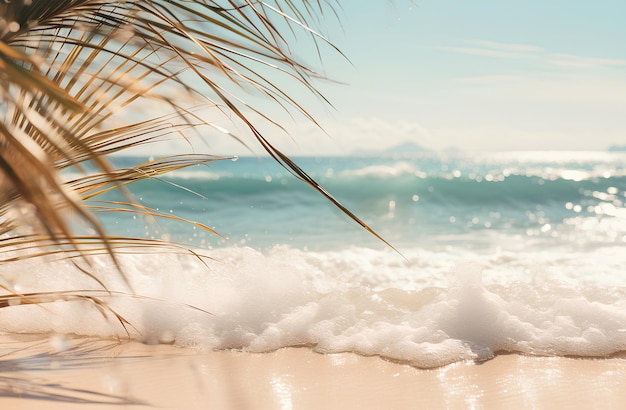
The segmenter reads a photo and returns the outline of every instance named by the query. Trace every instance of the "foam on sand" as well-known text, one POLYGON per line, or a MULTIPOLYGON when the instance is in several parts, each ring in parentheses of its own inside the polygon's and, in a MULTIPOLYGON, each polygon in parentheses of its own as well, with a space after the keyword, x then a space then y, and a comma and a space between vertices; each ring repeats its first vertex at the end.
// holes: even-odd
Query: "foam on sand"
MULTIPOLYGON (((201 349, 240 349, 252 352, 267 352, 290 346, 308 346, 322 353, 353 352, 368 356, 375 355, 425 368, 434 367, 464 360, 486 360, 501 352, 564 356, 604 357, 626 349, 626 292, 624 287, 597 285, 581 287, 579 281, 562 277, 575 267, 565 264, 541 272, 532 261, 505 255, 464 264, 461 257, 444 259, 442 254, 416 251, 404 263, 392 252, 361 249, 333 252, 307 252, 287 247, 279 247, 266 254, 247 248, 226 248, 212 251, 204 264, 194 257, 163 254, 128 255, 122 258, 128 278, 135 292, 150 299, 98 293, 97 297, 106 300, 112 309, 132 323, 125 329, 110 313, 107 319, 90 301, 70 302, 60 301, 40 306, 14 306, 2 310, 0 318, 4 331, 19 333, 61 333, 109 337, 113 335, 125 337, 128 330, 132 338, 150 343, 168 343, 201 349), (528 280, 511 279, 521 277, 520 271, 526 272, 528 280)), ((64 261, 36 265, 34 260, 11 265, 12 272, 4 272, 4 276, 18 292, 96 289, 95 282, 64 261)), ((115 291, 128 292, 120 276, 103 258, 97 260, 96 274, 115 291)), ((587 277, 592 266, 582 266, 581 277, 587 277)))

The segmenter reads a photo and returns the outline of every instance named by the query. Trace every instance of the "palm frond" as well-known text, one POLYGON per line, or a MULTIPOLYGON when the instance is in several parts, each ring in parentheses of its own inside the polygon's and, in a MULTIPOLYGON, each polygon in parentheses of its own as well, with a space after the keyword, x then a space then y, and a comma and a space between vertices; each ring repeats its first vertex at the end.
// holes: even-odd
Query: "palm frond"
POLYGON ((99 0, 14 0, 0 5, 0 90, 0 236, 0 263, 26 257, 56 256, 73 259, 108 253, 122 272, 116 254, 163 245, 175 248, 175 244, 132 238, 109 237, 94 214, 101 212, 129 212, 191 223, 215 234, 208 226, 157 212, 137 204, 127 186, 145 178, 157 179, 166 172, 226 158, 204 155, 169 156, 125 169, 115 169, 108 156, 131 148, 174 138, 186 140, 192 147, 192 137, 201 135, 204 128, 222 130, 212 119, 226 117, 247 125, 250 138, 225 131, 230 136, 245 145, 256 142, 292 174, 314 188, 371 233, 382 239, 269 141, 250 117, 257 116, 276 125, 264 106, 267 101, 288 112, 299 113, 315 123, 315 119, 284 84, 294 85, 328 103, 312 82, 322 75, 293 56, 290 43, 303 40, 312 42, 320 55, 323 46, 338 52, 320 33, 319 25, 326 12, 336 13, 337 2, 330 0, 269 0, 221 1, 129 0, 114 2, 99 0), (94 205, 86 203, 113 189, 121 190, 127 200, 94 205), (71 167, 84 172, 88 163, 92 172, 66 182, 59 174, 71 167), (263 96, 264 103, 247 103, 249 95, 263 96), (92 235, 77 232, 75 226, 84 226, 92 235), (146 104, 155 108, 146 113, 146 104))

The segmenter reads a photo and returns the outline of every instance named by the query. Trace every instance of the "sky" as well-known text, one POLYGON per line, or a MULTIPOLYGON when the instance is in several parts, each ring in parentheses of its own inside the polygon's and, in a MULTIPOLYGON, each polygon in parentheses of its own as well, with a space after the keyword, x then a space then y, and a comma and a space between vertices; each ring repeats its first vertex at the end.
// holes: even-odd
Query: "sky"
MULTIPOLYGON (((349 155, 357 150, 377 152, 408 141, 433 150, 457 149, 467 151, 544 150, 605 150, 611 145, 626 145, 626 0, 601 0, 594 2, 575 0, 370 0, 341 0, 340 25, 329 14, 324 33, 350 60, 328 49, 324 49, 322 69, 327 76, 339 82, 317 82, 319 87, 333 104, 332 110, 306 96, 301 97, 326 132, 301 118, 277 117, 289 129, 289 138, 270 132, 269 139, 290 155, 349 155)), ((320 67, 314 50, 305 45, 294 50, 301 58, 320 67)), ((213 146, 227 153, 241 151, 214 141, 213 146)))

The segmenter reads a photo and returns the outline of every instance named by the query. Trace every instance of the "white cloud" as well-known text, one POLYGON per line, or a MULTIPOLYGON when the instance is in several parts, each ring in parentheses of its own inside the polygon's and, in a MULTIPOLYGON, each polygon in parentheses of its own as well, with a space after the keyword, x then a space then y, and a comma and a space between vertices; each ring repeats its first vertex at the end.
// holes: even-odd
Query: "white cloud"
POLYGON ((497 58, 512 59, 516 59, 527 58, 527 55, 523 53, 507 51, 498 50, 487 48, 465 47, 450 47, 444 46, 442 47, 438 47, 438 49, 451 52, 469 55, 489 57, 497 58))
POLYGON ((502 75, 486 75, 482 76, 468 77, 459 78, 456 80, 463 83, 474 84, 495 84, 510 83, 522 81, 527 78, 519 75, 500 74, 502 75))
POLYGON ((540 104, 561 104, 566 107, 575 104, 587 106, 591 108, 598 104, 609 106, 622 106, 626 110, 626 78, 612 78, 583 74, 565 74, 538 72, 525 76, 507 75, 487 76, 458 79, 466 83, 490 86, 488 95, 483 95, 484 99, 505 99, 509 101, 523 100, 540 104))
MULTIPOLYGON (((506 104, 516 100, 535 101, 540 104, 561 102, 565 105, 579 104, 586 105, 591 109, 597 109, 601 104, 610 109, 611 104, 626 108, 626 78, 621 71, 609 72, 601 69, 626 67, 626 59, 598 58, 572 54, 548 53, 537 47, 530 45, 501 43, 471 39, 470 43, 484 47, 479 49, 469 49, 461 47, 446 47, 445 49, 456 52, 470 52, 476 55, 508 57, 508 55, 534 59, 532 70, 519 65, 515 66, 499 67, 501 72, 494 72, 494 65, 486 66, 484 73, 472 76, 458 76, 455 82, 472 86, 474 92, 480 92, 482 85, 482 94, 475 94, 476 101, 483 102, 500 100, 506 104)), ((470 93, 469 87, 464 87, 463 92, 470 93)), ((459 90, 452 90, 451 93, 458 94, 459 90)))
MULTIPOLYGON (((388 121, 378 118, 355 118, 341 120, 321 121, 324 130, 309 122, 283 124, 289 134, 270 127, 261 128, 262 133, 274 146, 286 154, 293 156, 309 156, 348 155, 361 151, 378 152, 408 141, 427 147, 432 146, 434 138, 428 129, 417 122, 392 120, 388 121)), ((267 155, 262 147, 242 129, 240 135, 245 137, 252 151, 247 149, 230 137, 213 132, 191 141, 194 151, 222 155, 267 155)), ((190 146, 183 139, 173 141, 167 141, 151 147, 150 152, 154 156, 190 151, 190 146)), ((145 147, 142 152, 133 152, 134 154, 145 155, 145 147)))
POLYGON ((478 56, 508 59, 524 59, 534 57, 536 53, 543 51, 543 49, 533 45, 525 44, 505 43, 483 40, 468 40, 464 43, 472 45, 472 47, 462 46, 444 46, 438 47, 438 49, 448 51, 455 53, 478 56))
POLYGON ((598 67, 626 67, 626 60, 622 59, 596 58, 582 56, 569 54, 552 54, 547 59, 548 63, 559 66, 568 67, 577 67, 581 68, 598 67))
POLYGON ((626 59, 603 58, 583 56, 582 55, 559 53, 551 53, 547 52, 542 48, 537 46, 526 44, 503 43, 484 40, 468 40, 464 43, 473 45, 475 47, 457 46, 442 46, 437 49, 460 54, 507 59, 535 59, 539 58, 547 66, 556 66, 564 68, 588 68, 611 67, 626 67, 626 59))
POLYGON ((274 140, 285 152, 291 155, 349 155, 358 151, 381 151, 402 143, 410 141, 423 146, 431 146, 433 137, 428 129, 416 121, 396 120, 385 120, 377 117, 367 118, 354 117, 344 120, 322 121, 322 125, 328 134, 325 134, 318 128, 311 124, 304 123, 296 124, 288 128, 289 132, 293 139, 282 137, 274 140))
POLYGON ((485 151, 534 150, 559 150, 566 149, 571 150, 594 149, 594 145, 581 138, 572 138, 570 134, 564 132, 545 130, 546 131, 527 130, 500 124, 494 125, 490 124, 481 126, 467 127, 441 127, 434 130, 438 141, 442 141, 441 145, 433 147, 440 150, 452 145, 463 150, 481 152, 485 151))
POLYGON ((524 44, 506 43, 483 40, 467 40, 466 43, 472 44, 481 47, 491 49, 507 51, 512 52, 539 52, 543 50, 542 48, 534 45, 524 44))

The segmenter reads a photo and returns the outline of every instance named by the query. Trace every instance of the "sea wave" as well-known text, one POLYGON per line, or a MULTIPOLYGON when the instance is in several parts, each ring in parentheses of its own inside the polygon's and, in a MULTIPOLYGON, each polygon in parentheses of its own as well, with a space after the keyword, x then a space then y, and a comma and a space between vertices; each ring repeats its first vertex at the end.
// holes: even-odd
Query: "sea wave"
MULTIPOLYGON (((3 310, 0 319, 4 331, 92 335, 104 337, 131 337, 149 343, 166 343, 201 349, 238 349, 254 352, 266 352, 288 346, 307 346, 322 353, 345 352, 378 356, 427 368, 465 360, 486 360, 503 351, 542 355, 601 357, 626 350, 626 280, 621 273, 626 257, 620 249, 603 249, 603 253, 567 259, 562 253, 497 253, 479 256, 460 249, 432 253, 417 249, 407 251, 404 259, 392 252, 357 247, 344 251, 314 252, 279 246, 264 254, 249 248, 227 248, 211 251, 203 264, 195 257, 163 253, 121 256, 127 279, 138 293, 154 299, 99 294, 109 307, 129 321, 126 331, 111 313, 106 319, 91 302, 60 302, 39 306, 13 306, 3 310)), ((11 265, 11 273, 3 266, 5 282, 20 292, 95 288, 96 284, 67 261, 40 263, 30 260, 11 265)), ((95 274, 115 290, 128 292, 123 280, 103 257, 94 261, 95 274)))
MULTIPOLYGON (((150 299, 102 293, 93 294, 133 324, 125 329, 109 310, 106 319, 91 301, 47 303, 44 307, 20 306, 17 299, 1 312, 0 319, 3 331, 71 333, 102 336, 130 337, 150 343, 168 343, 203 349, 237 349, 262 352, 289 346, 308 346, 320 352, 350 351, 366 355, 376 355, 422 367, 433 367, 461 360, 485 360, 500 352, 598 357, 626 351, 626 251, 626 159, 623 155, 519 153, 388 158, 304 159, 297 161, 330 192, 403 253, 400 257, 346 218, 313 190, 272 162, 244 158, 189 169, 163 177, 165 181, 141 181, 132 187, 138 201, 167 215, 177 215, 218 230, 229 241, 162 217, 158 224, 115 214, 101 215, 108 233, 141 237, 170 238, 198 246, 190 257, 157 250, 151 253, 119 255, 133 290, 150 299)), ((99 285, 67 261, 23 261, 0 265, 2 285, 18 293, 95 289, 99 285)), ((92 259, 92 271, 113 290, 128 293, 130 288, 105 257, 92 259)), ((116 199, 113 193, 100 199, 116 199)))
MULTIPOLYGON (((525 173, 488 174, 480 175, 475 173, 423 174, 416 175, 417 171, 412 170, 405 172, 393 167, 387 169, 382 166, 376 166, 369 169, 345 171, 339 175, 327 176, 319 178, 326 189, 348 199, 376 198, 394 196, 410 200, 416 195, 430 199, 435 203, 460 201, 473 203, 506 202, 542 203, 554 201, 563 202, 602 196, 606 199, 623 201, 626 196, 626 175, 581 176, 586 171, 558 170, 547 175, 527 169, 525 173)), ((246 195, 265 193, 269 196, 282 192, 297 194, 304 192, 315 194, 307 185, 289 175, 254 175, 212 174, 208 177, 201 173, 190 173, 198 178, 184 177, 174 174, 164 179, 179 182, 184 179, 184 187, 202 193, 246 195)), ((138 190, 141 190, 141 184, 137 184, 138 190)))
POLYGON ((371 165, 360 168, 341 171, 341 176, 348 176, 386 178, 392 178, 405 175, 410 175, 418 177, 425 178, 426 174, 418 169, 415 165, 404 161, 401 161, 390 164, 371 165))

